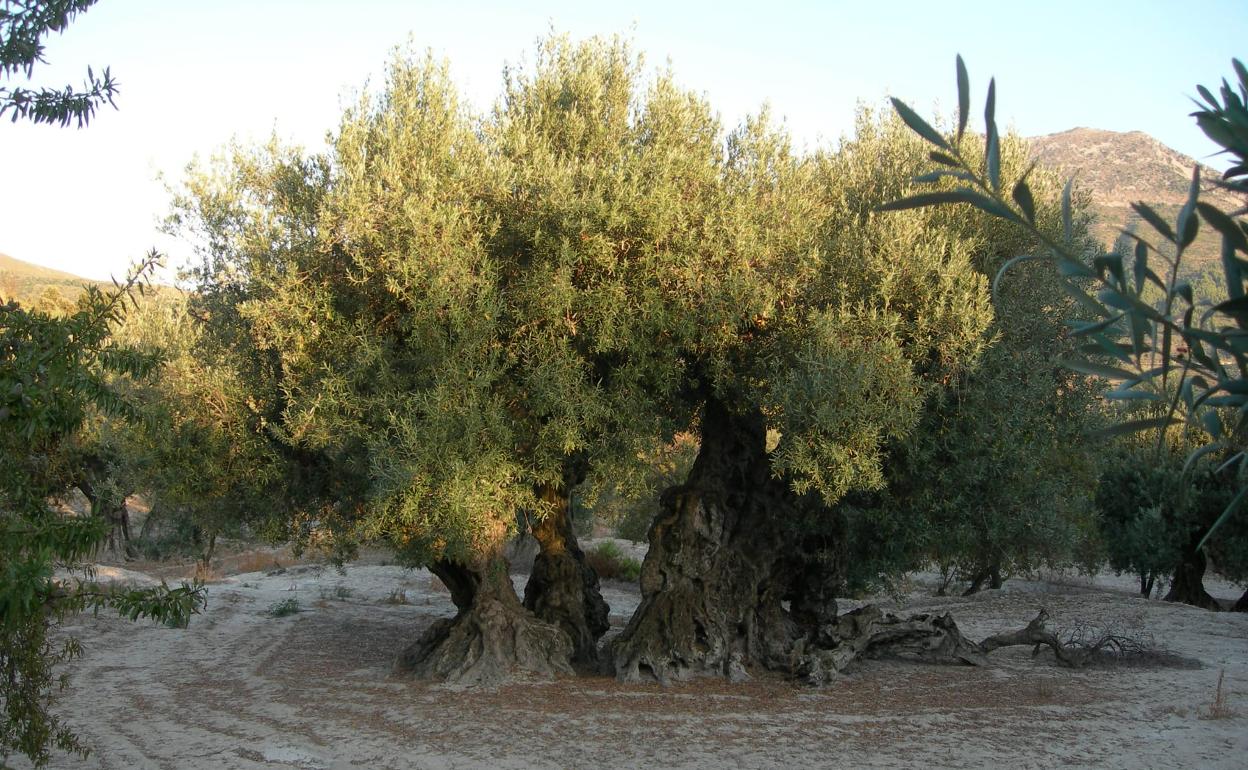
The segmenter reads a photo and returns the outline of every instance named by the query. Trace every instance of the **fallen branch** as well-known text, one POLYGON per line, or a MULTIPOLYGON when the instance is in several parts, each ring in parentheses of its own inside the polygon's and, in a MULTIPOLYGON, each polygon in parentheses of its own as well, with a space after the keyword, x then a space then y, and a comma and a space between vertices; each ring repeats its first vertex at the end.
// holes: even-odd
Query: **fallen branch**
POLYGON ((1143 655, 1148 652, 1151 645, 1137 636, 1115 632, 1110 629, 1081 625, 1064 641, 1044 627, 1050 617, 1045 609, 1041 609, 1037 616, 1022 630, 991 636, 980 643, 979 647, 984 654, 1001 647, 1023 645, 1033 645, 1033 658, 1045 645, 1053 650, 1057 662, 1061 665, 1078 668, 1097 658, 1107 655, 1117 659, 1143 655))
POLYGON ((911 655, 927 661, 979 665, 987 664, 987 654, 1004 646, 1033 646, 1033 658, 1044 646, 1051 649, 1059 665, 1077 669, 1105 655, 1119 659, 1146 654, 1152 645, 1139 637, 1081 624, 1064 640, 1045 626, 1051 615, 1043 608, 1023 629, 991 636, 977 644, 962 635, 951 614, 936 615, 921 614, 903 618, 884 612, 872 605, 838 616, 833 622, 822 626, 813 640, 800 640, 794 645, 788 669, 815 686, 826 684, 837 674, 843 672, 859 659, 911 655))
POLYGON ((937 615, 921 614, 903 618, 887 613, 874 606, 868 606, 836 617, 835 621, 822 627, 816 639, 808 645, 803 639, 794 646, 790 669, 815 686, 826 684, 835 674, 843 672, 858 659, 910 654, 927 661, 981 665, 986 662, 977 644, 963 637, 951 614, 937 615))

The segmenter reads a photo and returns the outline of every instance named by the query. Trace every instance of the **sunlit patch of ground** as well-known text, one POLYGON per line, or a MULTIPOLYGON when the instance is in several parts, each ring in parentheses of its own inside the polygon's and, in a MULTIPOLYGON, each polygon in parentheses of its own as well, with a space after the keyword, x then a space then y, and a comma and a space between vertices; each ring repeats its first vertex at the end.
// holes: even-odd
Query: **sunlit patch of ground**
MULTIPOLYGON (((1009 582, 1006 588, 966 599, 933 597, 931 581, 915 580, 903 608, 952 612, 971 639, 1024 625, 1043 605, 1059 625, 1104 621, 1152 635, 1156 643, 1202 667, 1143 665, 1068 671, 1022 647, 996 651, 986 668, 929 665, 897 660, 867 661, 826 689, 813 690, 760 671, 744 685, 704 679, 670 686, 621 684, 604 676, 512 685, 491 691, 457 690, 391 677, 392 657, 434 620, 452 613, 449 596, 428 573, 375 564, 347 567, 345 572, 309 565, 229 576, 209 586, 209 609, 183 630, 84 616, 68 624, 86 646, 86 655, 70 667, 71 685, 57 705, 95 750, 87 761, 58 756, 52 767, 120 768, 795 767, 1241 767, 1248 752, 1248 615, 1210 612, 1133 597, 1120 579, 1009 582), (272 607, 293 598, 300 612, 273 618, 272 607), (1212 711, 1218 677, 1224 673, 1223 711, 1212 711)), ((639 599, 633 587, 611 582, 604 590, 617 626, 625 621, 639 599)))

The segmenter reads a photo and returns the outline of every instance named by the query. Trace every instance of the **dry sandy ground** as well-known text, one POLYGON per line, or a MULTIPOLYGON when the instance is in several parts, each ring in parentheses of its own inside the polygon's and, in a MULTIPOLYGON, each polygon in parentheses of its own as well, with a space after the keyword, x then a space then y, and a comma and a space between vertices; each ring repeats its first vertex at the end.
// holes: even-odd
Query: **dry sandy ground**
MULTIPOLYGON (((57 706, 94 750, 87 760, 58 756, 57 768, 491 768, 978 767, 1248 767, 1248 615, 1210 612, 1131 597, 1128 580, 1020 581, 972 598, 934 598, 921 577, 902 608, 925 611, 950 609, 971 639, 1023 626, 1043 605, 1061 626, 1091 620, 1150 630, 1159 645, 1200 662, 1200 668, 1122 666, 1072 672, 1019 648, 997 651, 988 667, 935 666, 897 660, 867 662, 825 690, 814 690, 762 674, 744 685, 702 681, 674 686, 623 685, 603 676, 509 686, 495 691, 455 690, 390 677, 392 656, 434 620, 453 611, 448 596, 428 573, 378 565, 331 569, 302 566, 277 575, 241 574, 210 586, 208 609, 184 630, 83 616, 67 627, 85 643, 86 655, 70 667, 71 684, 57 706), (274 604, 294 597, 304 611, 278 619, 267 614, 274 604), (1225 709, 1213 710, 1218 676, 1224 675, 1225 709), (403 591, 409 604, 390 603, 394 591, 403 591)), ((604 590, 617 629, 637 604, 636 588, 609 583, 604 590)), ((105 570, 100 577, 147 579, 144 574, 105 570)), ((1237 590, 1223 585, 1215 592, 1230 598, 1237 590)))

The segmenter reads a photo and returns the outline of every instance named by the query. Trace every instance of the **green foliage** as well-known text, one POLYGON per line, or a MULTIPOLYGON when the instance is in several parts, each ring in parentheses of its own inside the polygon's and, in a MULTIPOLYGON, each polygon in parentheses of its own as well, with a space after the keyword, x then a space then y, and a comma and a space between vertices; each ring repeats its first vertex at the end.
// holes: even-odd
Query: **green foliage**
POLYGON ((74 312, 60 317, 27 310, 12 302, 0 307, 0 452, 7 460, 0 470, 0 680, 5 720, 0 735, 0 757, 16 751, 43 765, 51 748, 84 751, 73 735, 48 709, 49 692, 56 684, 51 667, 81 652, 74 639, 55 644, 48 639, 49 627, 70 613, 110 608, 129 618, 150 617, 160 622, 182 623, 203 604, 202 592, 191 587, 115 591, 82 581, 68 583, 52 577, 55 566, 71 567, 92 553, 107 531, 98 517, 67 517, 49 510, 47 498, 63 493, 81 473, 79 449, 83 427, 96 413, 115 418, 135 418, 138 408, 109 384, 116 379, 136 379, 149 373, 156 360, 111 338, 131 293, 140 290, 156 259, 150 256, 123 285, 108 293, 90 287, 74 312))
POLYGON ((266 614, 274 618, 281 618, 296 614, 303 611, 297 598, 292 597, 282 600, 271 605, 266 614))
POLYGON ((634 474, 620 476, 611 480, 607 489, 590 491, 588 508, 594 518, 614 527, 617 536, 636 542, 646 542, 651 522, 659 506, 659 496, 665 489, 684 482, 698 451, 698 440, 696 434, 685 432, 676 435, 670 443, 657 441, 649 451, 642 452, 634 474))
MULTIPOLYGON (((1120 572, 1130 572, 1140 577, 1142 586, 1151 585, 1154 579, 1171 574, 1194 537, 1203 534, 1233 498, 1235 489, 1226 476, 1205 463, 1185 473, 1183 455, 1169 451, 1162 462, 1156 462, 1154 453, 1140 446, 1125 449, 1109 463, 1100 480, 1096 497, 1104 541, 1111 567, 1120 572)), ((1230 523, 1218 540, 1217 563, 1230 577, 1243 579, 1245 528, 1238 520, 1230 523)))
POLYGON ((166 550, 183 550, 211 542, 216 535, 242 535, 248 527, 261 531, 268 516, 281 513, 282 461, 272 441, 265 437, 246 381, 224 350, 206 338, 203 324, 190 314, 190 299, 165 292, 139 302, 116 333, 118 341, 160 357, 160 364, 142 381, 123 384, 124 392, 139 406, 139 419, 127 424, 105 424, 99 432, 114 448, 120 474, 129 488, 140 489, 160 521, 159 542, 139 545, 166 550))
MULTIPOLYGON (((1222 456, 1228 472, 1244 477, 1248 426, 1248 349, 1242 342, 1248 324, 1248 303, 1244 299, 1244 267, 1248 265, 1248 228, 1240 213, 1230 215, 1200 199, 1200 172, 1195 168, 1188 198, 1172 225, 1143 203, 1132 206, 1157 235, 1175 249, 1171 258, 1140 236, 1129 234, 1135 241, 1132 255, 1109 253, 1085 263, 1076 242, 1069 183, 1063 197, 1061 233, 1051 235, 1038 225, 1027 180, 1001 185, 994 113, 995 95, 991 82, 985 116, 987 135, 982 164, 962 153, 899 101, 894 104, 909 126, 938 149, 930 155, 937 167, 924 180, 931 185, 946 184, 946 190, 893 200, 884 208, 896 210, 964 202, 1034 234, 1040 248, 1011 260, 999 270, 997 284, 1012 266, 1026 260, 1045 260, 1055 267, 1063 288, 1079 305, 1079 315, 1070 319, 1071 335, 1081 340, 1080 355, 1064 361, 1071 370, 1108 381, 1112 386, 1105 398, 1130 403, 1160 404, 1160 412, 1146 418, 1124 419, 1105 433, 1109 435, 1155 430, 1159 456, 1164 450, 1166 428, 1182 424, 1206 437, 1206 442, 1189 457, 1190 464, 1205 456, 1222 456), (1184 251, 1193 241, 1203 221, 1221 235, 1226 297, 1204 312, 1198 308, 1190 284, 1179 279, 1184 251), (1151 291, 1159 291, 1163 302, 1159 308, 1146 301, 1151 291)), ((1242 189, 1248 169, 1248 136, 1242 128, 1248 124, 1248 71, 1235 60, 1238 89, 1224 82, 1220 101, 1204 87, 1198 88, 1204 101, 1195 116, 1207 134, 1237 160, 1226 176, 1230 189, 1242 189)), ((1235 511, 1248 489, 1237 481, 1239 491, 1206 535, 1205 542, 1235 511)), ((959 75, 960 120, 965 120, 966 80, 959 75)))
MULTIPOLYGON (((0 78, 10 78, 20 72, 29 79, 36 63, 45 63, 43 40, 50 32, 62 32, 76 16, 90 8, 98 0, 7 0, 0 10, 0 78)), ((67 85, 63 90, 44 88, 37 89, 0 87, 0 118, 10 112, 12 121, 29 120, 35 123, 56 123, 63 127, 73 122, 79 127, 85 126, 94 115, 97 108, 104 103, 112 104, 118 88, 107 67, 98 79, 90 67, 81 91, 67 85)))
MULTIPOLYGON (((854 489, 878 488, 885 482, 882 463, 888 445, 913 430, 930 389, 979 355, 992 316, 983 279, 974 268, 978 244, 954 218, 928 215, 880 216, 873 210, 898 189, 888 175, 903 168, 916 170, 922 161, 921 144, 910 138, 899 121, 879 118, 863 110, 853 139, 844 141, 836 153, 822 153, 802 162, 790 157, 793 176, 767 197, 789 198, 788 211, 771 202, 741 201, 742 216, 753 216, 760 231, 776 230, 769 222, 797 222, 771 260, 760 265, 759 284, 769 290, 776 310, 755 309, 754 323, 740 327, 739 348, 711 364, 719 390, 758 403, 781 438, 771 455, 774 469, 790 478, 797 492, 816 491, 832 502, 854 489)), ((753 175, 774 161, 748 163, 739 173, 753 175)), ((781 136, 767 136, 773 152, 788 152, 781 136)), ((762 137, 750 146, 764 146, 762 137)))
MULTIPOLYGON (((66 517, 50 510, 47 500, 83 483, 91 443, 88 431, 105 419, 137 420, 140 410, 115 385, 147 376, 159 359, 119 342, 111 335, 122 321, 125 304, 144 292, 157 258, 154 253, 134 269, 126 282, 106 291, 90 285, 73 308, 54 297, 46 297, 42 309, 25 309, 12 299, 0 305, 0 456, 6 459, 0 467, 0 695, 4 716, 0 729, 0 763, 16 751, 38 766, 47 763, 52 748, 85 754, 85 748, 48 708, 52 692, 66 683, 53 677, 52 667, 82 652, 73 637, 54 644, 48 630, 70 613, 111 609, 132 620, 144 617, 179 627, 204 604, 203 592, 196 587, 114 590, 82 581, 55 580, 54 568, 73 569, 94 551, 108 532, 100 516, 66 517)), ((76 15, 91 6, 95 0, 15 2, 0 8, 0 78, 32 74, 35 64, 44 62, 42 40, 48 32, 63 30, 76 15)), ((13 121, 86 125, 101 102, 111 102, 117 86, 106 69, 100 81, 89 68, 84 92, 0 87, 0 115, 11 112, 13 121)))
MULTIPOLYGON (((1068 559, 1091 527, 1090 493, 1095 477, 1080 441, 1072 441, 1087 424, 1093 390, 1055 367, 1056 359, 1070 348, 1061 321, 1072 303, 1048 274, 1033 268, 980 309, 972 293, 964 306, 932 306, 916 317, 914 337, 958 343, 944 357, 918 358, 916 369, 924 385, 915 393, 912 429, 889 442, 882 477, 887 485, 871 493, 853 492, 837 508, 837 521, 830 523, 833 538, 848 542, 848 585, 857 591, 933 561, 971 575, 992 567, 1009 570, 1068 559)), ((865 113, 853 141, 843 143, 843 154, 863 159, 854 183, 871 192, 855 205, 873 212, 887 201, 906 194, 907 178, 919 176, 928 162, 928 150, 899 117, 880 121, 865 113)), ((1035 238, 972 208, 923 208, 928 233, 943 233, 964 245, 963 280, 985 282, 1013 253, 1035 246, 1035 238)), ((1009 183, 1028 175, 1036 191, 1030 203, 1042 227, 1053 233, 1061 228, 1057 181, 1031 168, 1026 142, 1009 134, 997 138, 997 174, 1009 183)), ((944 284, 928 278, 897 292, 890 301, 933 294, 944 284)), ((873 215, 883 224, 901 231, 914 221, 890 212, 873 215)), ((951 136, 941 142, 974 156, 968 141, 951 136)), ((905 265, 900 254, 892 262, 905 265)))
POLYGON ((605 541, 596 545, 585 554, 586 560, 600 578, 634 582, 640 580, 641 568, 641 562, 626 555, 617 544, 611 541, 605 541))
POLYGON ((943 212, 880 216, 874 209, 907 188, 893 172, 917 170, 926 156, 901 123, 863 115, 859 138, 837 152, 800 157, 764 113, 726 134, 705 102, 664 71, 645 81, 639 58, 620 40, 575 43, 556 37, 542 43, 532 67, 508 70, 502 98, 492 115, 472 117, 461 106, 443 64, 397 56, 380 94, 367 94, 349 110, 323 156, 278 146, 232 151, 211 168, 193 169, 169 225, 197 243, 202 259, 192 303, 208 341, 234 366, 255 418, 251 427, 273 446, 283 500, 309 540, 388 543, 409 562, 475 558, 499 546, 522 509, 542 514, 535 490, 567 479, 571 468, 587 468, 594 486, 636 476, 649 451, 694 426, 701 402, 711 394, 740 410, 761 410, 778 437, 772 465, 797 488, 834 500, 854 488, 881 486, 883 450, 914 427, 928 392, 980 353, 992 314, 972 228, 943 212))

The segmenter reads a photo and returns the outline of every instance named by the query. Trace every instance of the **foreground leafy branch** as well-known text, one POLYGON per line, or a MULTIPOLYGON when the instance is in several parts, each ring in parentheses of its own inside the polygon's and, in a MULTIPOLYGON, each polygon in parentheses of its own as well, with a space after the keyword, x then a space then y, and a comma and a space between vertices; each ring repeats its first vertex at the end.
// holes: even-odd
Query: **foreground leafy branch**
MULTIPOLYGON (((932 190, 884 204, 882 211, 965 203, 1026 230, 1044 246, 1041 252, 1018 256, 1003 265, 994 281, 994 291, 1010 268, 1023 261, 1048 260, 1060 274, 1062 287, 1076 302, 1084 318, 1067 322, 1072 336, 1086 341, 1080 348, 1083 357, 1063 360, 1067 368, 1111 382, 1105 398, 1146 407, 1149 416, 1123 420, 1101 433, 1104 437, 1156 429, 1158 452, 1163 450, 1168 430, 1182 425, 1206 439, 1188 458, 1188 469, 1205 456, 1222 462, 1218 471, 1235 480, 1239 491, 1205 535, 1201 545, 1239 508, 1248 490, 1243 482, 1248 444, 1248 298, 1245 294, 1245 271, 1248 267, 1248 228, 1242 210, 1227 213, 1200 199, 1202 183, 1199 167, 1194 168, 1187 198, 1173 225, 1142 201, 1131 205, 1159 239, 1174 249, 1170 258, 1149 240, 1128 230, 1125 234, 1135 242, 1132 256, 1107 252, 1086 263, 1074 247, 1070 183, 1062 195, 1063 238, 1054 238, 1037 226, 1035 205, 1026 173, 1007 193, 1001 183, 999 138, 995 118, 995 82, 990 81, 986 101, 983 163, 972 163, 962 149, 969 115, 969 76, 960 55, 957 60, 958 126, 953 138, 943 135, 899 99, 892 102, 903 121, 934 148, 928 155, 935 169, 915 180, 932 190), (1204 310, 1180 272, 1185 251, 1196 238, 1202 221, 1221 235, 1226 298, 1204 310), (1161 302, 1149 301, 1154 291, 1160 291, 1161 302)), ((1239 193, 1248 188, 1248 70, 1236 59, 1237 88, 1224 81, 1219 98, 1203 87, 1198 88, 1203 100, 1194 116, 1206 134, 1237 160, 1218 184, 1239 193)))
POLYGON ((111 336, 128 301, 143 290, 160 257, 153 253, 133 270, 127 280, 106 291, 89 288, 75 313, 61 318, 27 310, 14 301, 0 306, 0 455, 7 459, 0 471, 0 704, 4 717, 0 730, 0 760, 17 751, 40 766, 48 761, 50 747, 83 753, 84 747, 48 708, 48 697, 57 686, 52 667, 80 654, 81 648, 73 638, 56 643, 51 638, 51 628, 75 612, 111 610, 131 619, 147 618, 180 627, 203 606, 204 594, 199 586, 118 589, 80 580, 57 580, 56 568, 75 570, 78 563, 91 556, 108 529, 100 517, 66 517, 49 509, 47 499, 68 489, 75 473, 73 442, 90 414, 97 413, 123 418, 134 414, 136 409, 111 386, 112 380, 143 377, 157 360, 115 344, 111 336))
MULTIPOLYGON (((49 32, 62 32, 74 18, 95 4, 98 0, 7 0, 0 9, 0 78, 8 78, 20 73, 29 79, 36 63, 45 63, 43 39, 49 32)), ((89 123, 97 108, 106 103, 113 107, 118 85, 107 67, 98 78, 93 69, 88 67, 86 78, 80 90, 68 85, 63 89, 41 87, 36 89, 0 87, 0 117, 10 113, 12 121, 29 120, 37 124, 57 124, 63 127, 73 122, 80 128, 89 123)))

